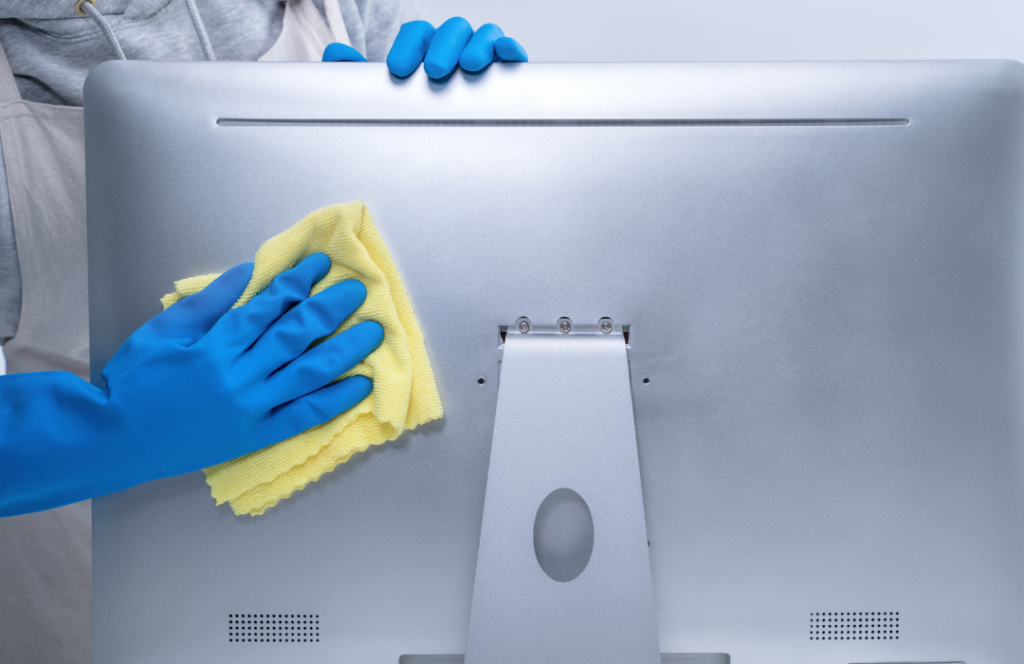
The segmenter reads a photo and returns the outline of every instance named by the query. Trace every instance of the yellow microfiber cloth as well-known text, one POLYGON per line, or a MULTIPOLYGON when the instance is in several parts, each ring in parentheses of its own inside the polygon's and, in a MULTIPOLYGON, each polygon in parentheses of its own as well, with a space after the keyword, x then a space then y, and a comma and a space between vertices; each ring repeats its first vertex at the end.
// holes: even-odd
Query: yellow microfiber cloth
MULTIPOLYGON (((373 393, 352 409, 323 424, 277 444, 204 470, 217 505, 228 501, 236 514, 259 514, 365 449, 395 439, 404 431, 443 416, 443 410, 418 323, 396 267, 363 202, 357 201, 316 210, 287 230, 265 242, 257 252, 251 281, 235 306, 241 306, 266 287, 280 273, 291 268, 308 255, 322 251, 333 261, 329 273, 312 289, 312 295, 342 280, 356 278, 366 286, 367 296, 363 305, 335 333, 340 332, 362 321, 371 319, 381 324, 386 332, 381 346, 346 375, 365 375, 374 380, 373 393)), ((161 298, 164 308, 207 287, 218 275, 211 274, 175 281, 175 291, 161 298)))

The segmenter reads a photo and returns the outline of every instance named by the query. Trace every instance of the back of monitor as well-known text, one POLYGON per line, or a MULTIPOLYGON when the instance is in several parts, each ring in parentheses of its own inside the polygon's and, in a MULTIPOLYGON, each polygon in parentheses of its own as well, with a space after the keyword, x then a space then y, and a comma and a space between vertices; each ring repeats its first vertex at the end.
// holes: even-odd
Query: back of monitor
POLYGON ((131 331, 155 313, 174 280, 250 260, 261 243, 319 206, 364 199, 396 259, 419 317, 445 405, 446 418, 361 455, 256 519, 214 505, 200 473, 157 481, 94 501, 94 659, 98 662, 397 662, 402 655, 465 653, 494 417, 500 388, 502 329, 523 316, 547 326, 564 317, 593 327, 604 316, 627 328, 630 382, 660 646, 665 653, 727 653, 735 663, 846 664, 857 662, 1010 662, 1024 658, 1024 449, 1021 442, 1021 201, 1024 68, 1008 62, 502 66, 436 83, 419 73, 399 82, 375 65, 108 63, 95 70, 85 87, 93 378, 131 331), (238 619, 251 631, 286 620, 289 640, 237 640, 238 619))

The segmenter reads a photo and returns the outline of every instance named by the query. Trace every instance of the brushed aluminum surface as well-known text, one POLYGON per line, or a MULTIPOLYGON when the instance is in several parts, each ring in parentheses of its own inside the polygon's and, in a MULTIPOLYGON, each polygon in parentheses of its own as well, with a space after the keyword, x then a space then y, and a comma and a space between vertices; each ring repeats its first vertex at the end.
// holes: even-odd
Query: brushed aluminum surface
POLYGON ((852 662, 945 661, 996 664, 1024 660, 1024 450, 1022 446, 1022 65, 1008 62, 830 63, 494 66, 482 76, 457 73, 447 81, 391 80, 381 64, 113 63, 98 66, 85 85, 93 378, 132 330, 156 313, 174 280, 250 260, 261 243, 317 207, 358 198, 365 200, 400 269, 422 326, 446 411, 446 418, 361 455, 256 519, 215 507, 200 473, 150 483, 94 502, 94 643, 96 663, 362 662, 394 664, 402 654, 464 653, 498 384, 499 327, 526 315, 535 325, 596 324, 602 316, 629 327, 630 376, 661 652, 728 653, 737 664, 848 664, 852 662), (227 642, 229 613, 319 614, 321 642, 304 648, 227 642), (899 641, 813 641, 807 631, 812 613, 900 610, 899 641), (856 120, 907 120, 905 124, 835 123, 856 120), (401 120, 383 127, 356 121, 401 120))
POLYGON ((465 664, 533 664, 545 662, 568 664, 660 664, 646 532, 625 340, 621 334, 510 333, 505 340, 467 642, 465 664), (537 510, 553 492, 566 489, 577 492, 592 513, 592 550, 580 574, 566 581, 552 579, 542 567, 534 550, 537 510))

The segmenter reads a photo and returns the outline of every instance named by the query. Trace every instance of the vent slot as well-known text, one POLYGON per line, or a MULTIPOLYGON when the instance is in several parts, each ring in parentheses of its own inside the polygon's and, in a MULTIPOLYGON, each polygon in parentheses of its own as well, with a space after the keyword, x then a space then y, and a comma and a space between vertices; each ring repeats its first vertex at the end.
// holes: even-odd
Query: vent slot
POLYGON ((228 630, 230 643, 314 643, 319 642, 319 614, 229 614, 228 630))
POLYGON ((352 119, 246 118, 217 118, 217 126, 229 127, 273 126, 280 127, 322 127, 329 126, 352 127, 479 127, 500 128, 523 127, 757 127, 850 127, 873 126, 908 126, 911 120, 905 118, 815 118, 687 119, 407 119, 403 118, 387 119, 352 119))
POLYGON ((810 614, 810 640, 824 641, 869 640, 899 640, 900 613, 896 611, 888 612, 815 612, 810 614))

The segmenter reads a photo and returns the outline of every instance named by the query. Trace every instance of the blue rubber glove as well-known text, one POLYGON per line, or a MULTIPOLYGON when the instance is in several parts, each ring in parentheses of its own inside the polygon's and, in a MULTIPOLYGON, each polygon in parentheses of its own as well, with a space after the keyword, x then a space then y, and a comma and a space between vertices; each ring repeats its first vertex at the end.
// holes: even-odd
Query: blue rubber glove
POLYGON ((443 78, 452 73, 457 65, 470 72, 478 72, 495 61, 524 62, 528 60, 526 52, 515 40, 505 36, 500 27, 487 23, 474 33, 468 21, 460 17, 455 17, 446 21, 435 31, 432 25, 425 21, 415 21, 402 25, 387 58, 388 69, 396 76, 403 77, 410 75, 422 62, 428 77, 436 79, 443 78))
POLYGON ((290 437, 326 421, 356 405, 370 393, 373 382, 359 375, 332 383, 375 349, 383 340, 383 329, 376 322, 364 322, 311 348, 313 342, 333 332, 365 300, 365 287, 358 281, 344 281, 310 297, 310 290, 330 269, 330 260, 323 254, 314 254, 283 274, 241 308, 231 309, 251 279, 252 263, 230 269, 202 291, 169 307, 133 333, 102 371, 108 386, 102 390, 66 372, 46 372, 0 376, 0 516, 38 511, 116 491, 150 480, 189 472, 230 460, 290 437))
POLYGON ((326 47, 322 57, 322 62, 367 62, 366 58, 351 46, 339 43, 331 43, 326 47))
MULTIPOLYGON (((515 40, 505 36, 500 27, 488 23, 475 32, 464 18, 456 17, 448 20, 436 30, 428 21, 416 21, 403 24, 387 57, 388 68, 396 76, 405 77, 413 73, 422 62, 429 77, 436 79, 443 78, 453 72, 456 66, 461 66, 465 71, 478 72, 495 61, 524 62, 528 60, 526 52, 515 40)), ((324 62, 345 61, 366 61, 361 55, 349 46, 333 43, 326 48, 323 57, 324 62)))

